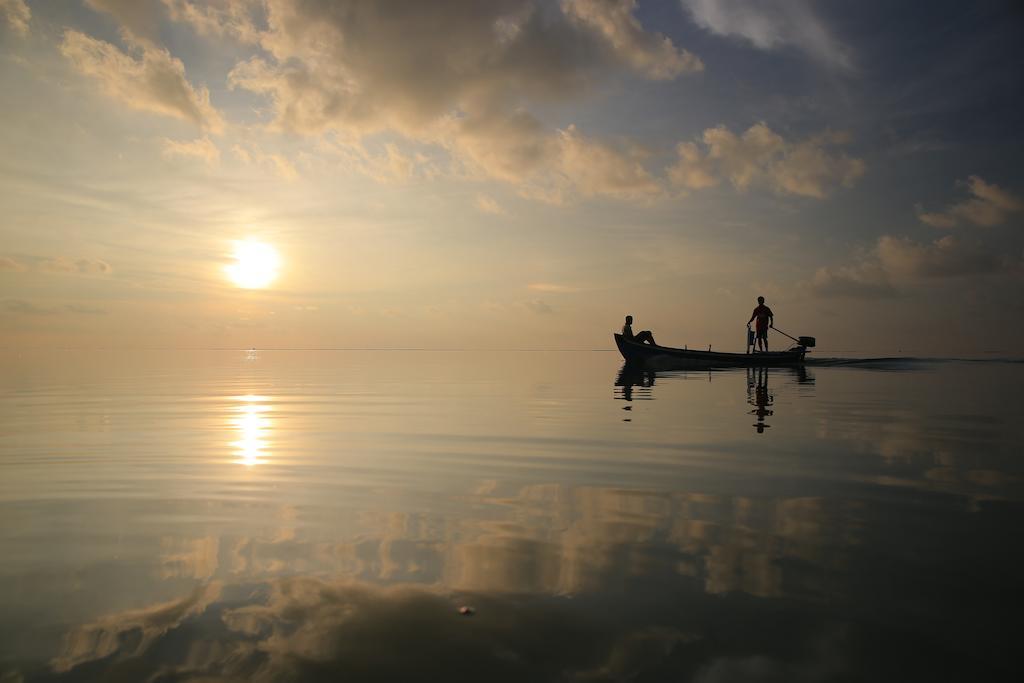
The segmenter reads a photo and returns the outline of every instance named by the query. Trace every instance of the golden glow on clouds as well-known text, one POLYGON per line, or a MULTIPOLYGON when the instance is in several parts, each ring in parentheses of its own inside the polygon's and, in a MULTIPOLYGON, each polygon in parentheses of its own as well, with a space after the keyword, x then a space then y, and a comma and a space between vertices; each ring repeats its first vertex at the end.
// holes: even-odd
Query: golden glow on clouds
POLYGON ((225 270, 229 278, 239 287, 250 289, 258 289, 267 287, 277 279, 280 259, 276 250, 268 244, 249 240, 236 243, 234 254, 235 263, 227 266, 225 270))

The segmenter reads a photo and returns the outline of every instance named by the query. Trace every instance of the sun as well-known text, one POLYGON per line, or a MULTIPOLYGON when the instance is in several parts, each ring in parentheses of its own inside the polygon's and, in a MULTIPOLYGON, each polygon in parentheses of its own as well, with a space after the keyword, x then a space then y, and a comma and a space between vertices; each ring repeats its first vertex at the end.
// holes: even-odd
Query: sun
POLYGON ((250 289, 264 288, 271 284, 277 278, 280 259, 275 249, 267 244, 249 240, 236 242, 234 254, 235 263, 224 267, 228 277, 239 287, 250 289))

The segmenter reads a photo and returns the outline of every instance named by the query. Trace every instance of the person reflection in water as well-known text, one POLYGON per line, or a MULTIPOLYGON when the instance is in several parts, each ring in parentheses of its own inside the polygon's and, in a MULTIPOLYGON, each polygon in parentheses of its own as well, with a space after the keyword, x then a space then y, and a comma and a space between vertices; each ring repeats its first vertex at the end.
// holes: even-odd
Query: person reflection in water
POLYGON ((748 401, 754 406, 754 410, 750 411, 757 419, 754 425, 758 433, 764 433, 764 430, 771 426, 764 422, 766 417, 773 415, 773 410, 769 409, 773 402, 773 397, 769 392, 767 381, 767 368, 748 368, 747 372, 748 394, 748 401))
POLYGON ((657 345, 652 334, 648 329, 640 332, 635 335, 632 330, 633 316, 627 315, 625 318, 625 323, 622 330, 622 334, 624 338, 641 343, 647 343, 653 345, 657 345))
MULTIPOLYGON (((615 387, 621 387, 621 398, 630 403, 633 399, 633 390, 634 386, 642 389, 649 389, 655 385, 656 374, 652 371, 644 371, 631 367, 628 364, 623 366, 615 382, 615 387)), ((629 405, 623 410, 630 410, 629 405)))

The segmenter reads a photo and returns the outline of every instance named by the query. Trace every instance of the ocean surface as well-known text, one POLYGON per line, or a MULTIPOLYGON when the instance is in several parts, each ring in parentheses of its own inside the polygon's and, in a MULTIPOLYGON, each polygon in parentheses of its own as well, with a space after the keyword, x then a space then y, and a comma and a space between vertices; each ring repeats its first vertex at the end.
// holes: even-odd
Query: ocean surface
POLYGON ((628 373, 615 352, 272 351, 32 352, 0 352, 0 681, 696 681, 1007 681, 1019 675, 1024 543, 1023 363, 896 359, 815 361, 804 368, 628 373))

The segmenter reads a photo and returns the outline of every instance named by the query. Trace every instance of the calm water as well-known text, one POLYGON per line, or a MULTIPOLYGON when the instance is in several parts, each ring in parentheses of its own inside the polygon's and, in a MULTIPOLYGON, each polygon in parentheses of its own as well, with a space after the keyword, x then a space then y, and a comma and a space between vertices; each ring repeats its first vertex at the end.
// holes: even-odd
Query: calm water
POLYGON ((283 352, 3 353, 0 362, 0 681, 368 680, 507 681, 809 681, 1004 680, 1019 668, 1024 469, 1020 428, 1024 363, 894 361, 788 369, 624 375, 613 352, 283 352))

